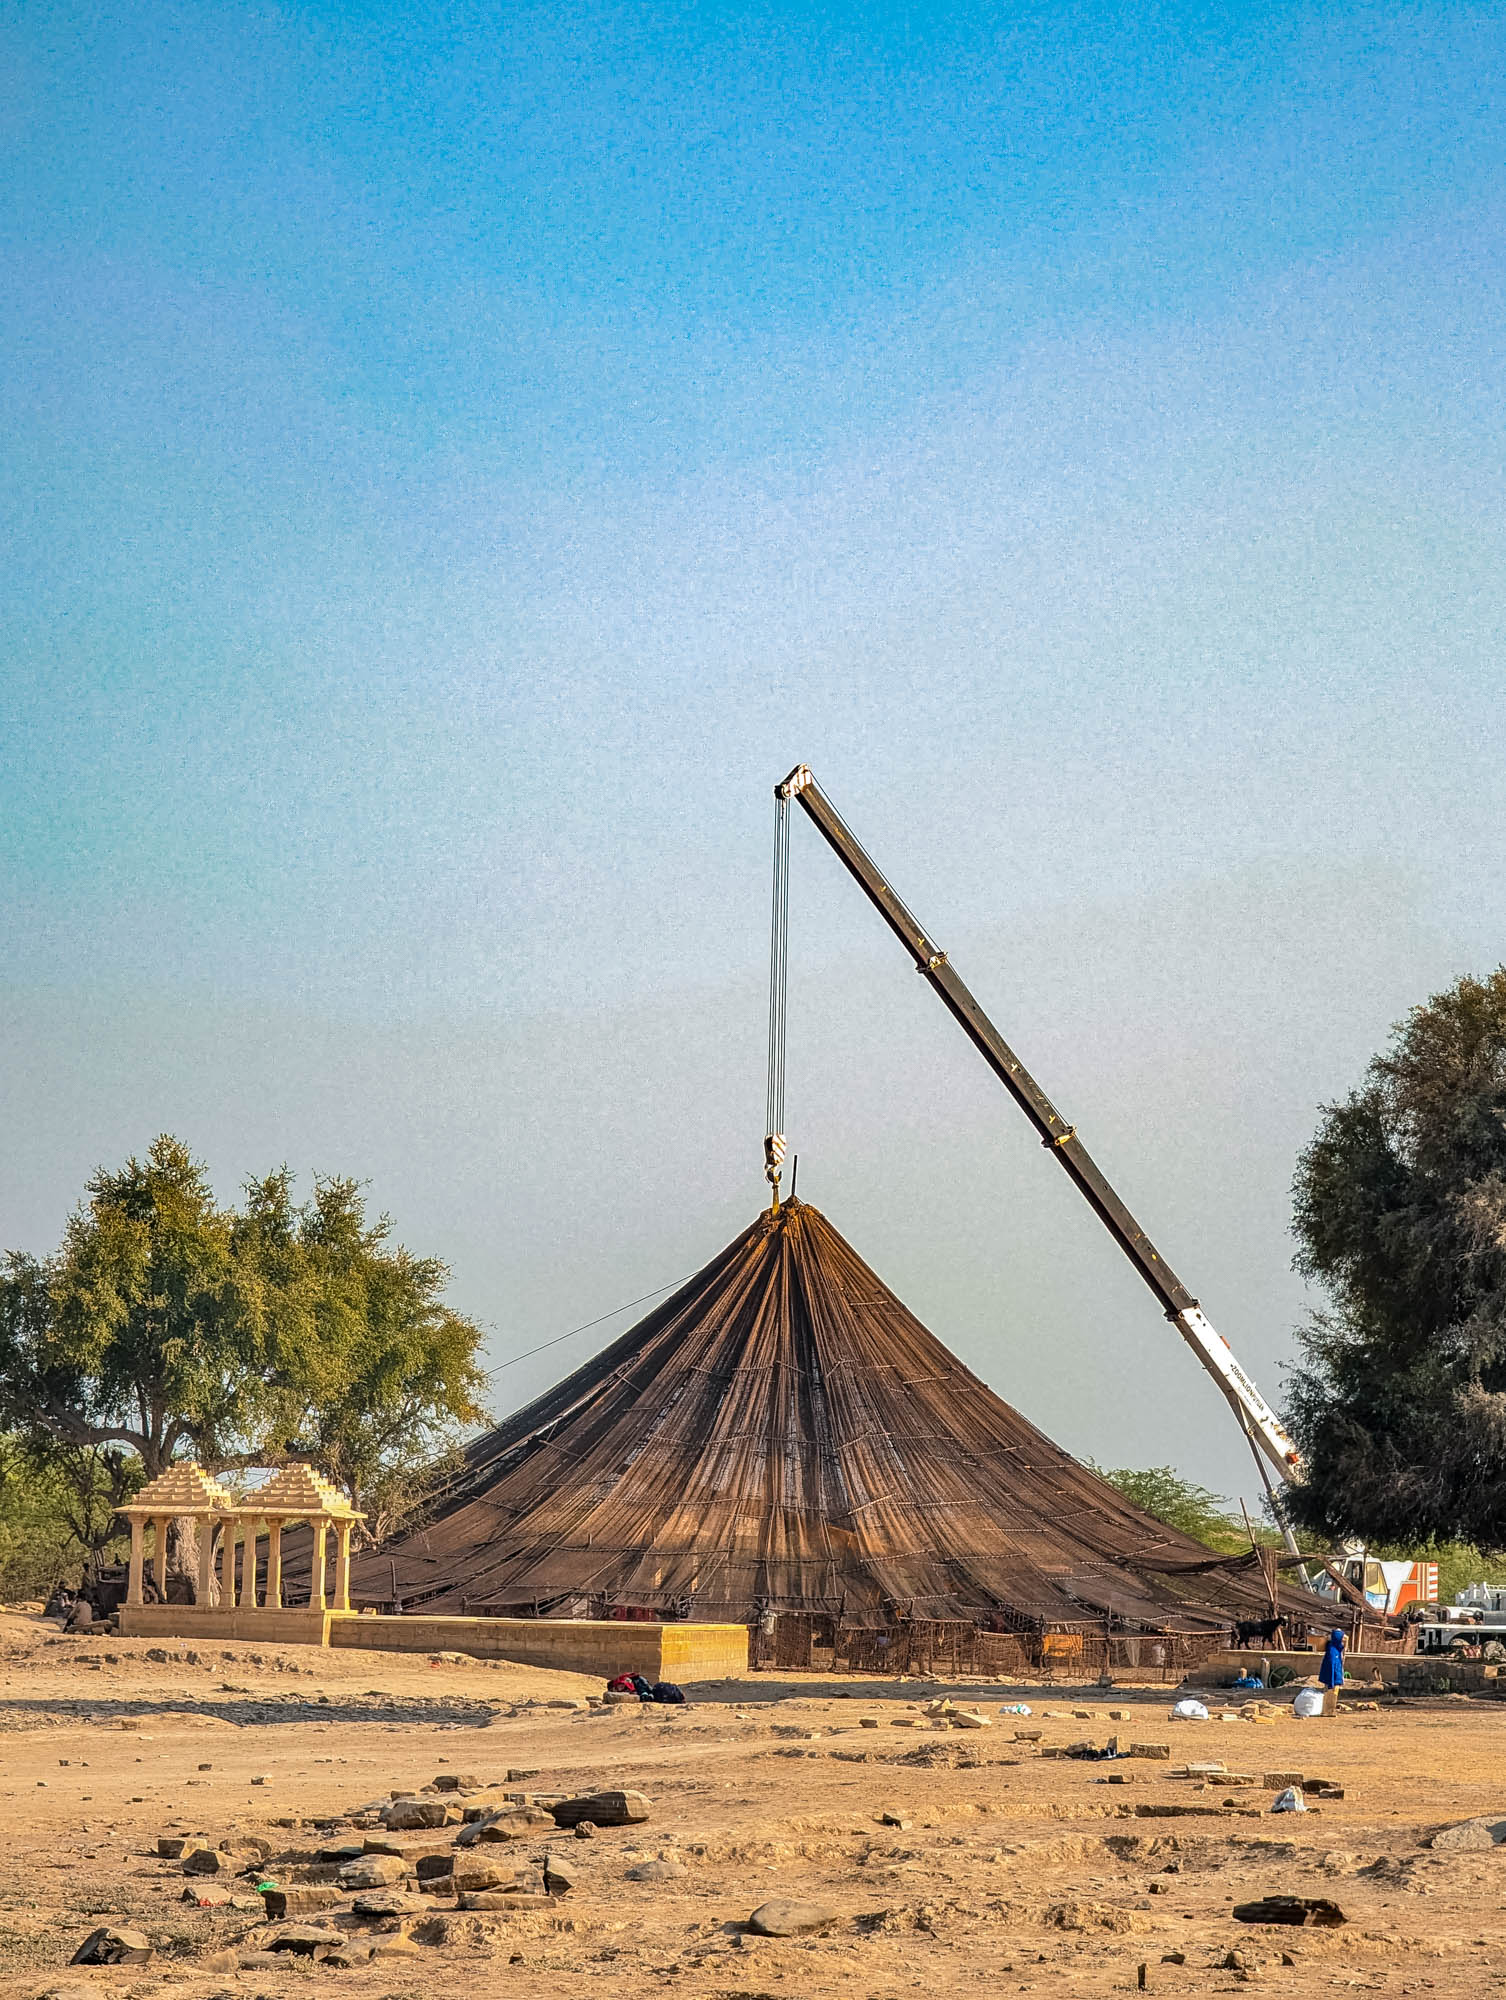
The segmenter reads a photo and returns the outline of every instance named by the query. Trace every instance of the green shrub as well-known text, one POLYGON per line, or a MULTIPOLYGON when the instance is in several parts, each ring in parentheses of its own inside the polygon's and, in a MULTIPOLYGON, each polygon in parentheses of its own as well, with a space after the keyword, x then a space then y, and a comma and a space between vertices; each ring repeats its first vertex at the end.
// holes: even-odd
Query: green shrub
MULTIPOLYGON (((80 1537, 80 1493, 76 1470, 71 1477, 58 1465, 36 1462, 13 1438, 0 1435, 0 1603, 46 1597, 58 1582, 78 1583, 92 1546, 80 1537)), ((124 1537, 109 1534, 109 1516, 96 1507, 87 1525, 95 1546, 108 1556, 124 1548, 124 1537)))

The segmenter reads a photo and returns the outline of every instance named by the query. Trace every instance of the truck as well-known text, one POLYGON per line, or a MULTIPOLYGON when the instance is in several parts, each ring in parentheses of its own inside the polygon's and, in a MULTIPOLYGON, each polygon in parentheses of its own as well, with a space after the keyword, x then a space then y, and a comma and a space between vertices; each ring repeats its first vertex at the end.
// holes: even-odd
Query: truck
MULTIPOLYGON (((1338 1571, 1375 1611, 1394 1617, 1414 1607, 1436 1607, 1438 1592, 1438 1563, 1414 1559, 1384 1560, 1359 1552, 1338 1554, 1330 1559, 1330 1567, 1338 1571)), ((1338 1603, 1343 1596, 1335 1579, 1321 1571, 1312 1578, 1312 1589, 1338 1603)))
POLYGON ((1430 1604, 1418 1628, 1417 1652, 1436 1655, 1462 1647, 1483 1649, 1493 1643, 1506 1646, 1506 1584, 1479 1582, 1464 1587, 1451 1605, 1430 1604))

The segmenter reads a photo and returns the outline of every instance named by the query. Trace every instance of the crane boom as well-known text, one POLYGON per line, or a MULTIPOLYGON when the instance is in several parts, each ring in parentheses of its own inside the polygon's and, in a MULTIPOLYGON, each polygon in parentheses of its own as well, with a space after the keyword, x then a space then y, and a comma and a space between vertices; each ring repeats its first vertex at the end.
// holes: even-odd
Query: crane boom
POLYGON ((1092 1158, 1073 1125, 1069 1125, 996 1028, 953 966, 901 901, 816 782, 808 767, 800 764, 776 789, 777 798, 797 801, 860 888, 913 957, 916 971, 925 977, 1145 1281, 1230 1404, 1252 1445, 1289 1484, 1298 1478, 1299 1456, 1294 1441, 1190 1292, 1167 1263, 1092 1158))

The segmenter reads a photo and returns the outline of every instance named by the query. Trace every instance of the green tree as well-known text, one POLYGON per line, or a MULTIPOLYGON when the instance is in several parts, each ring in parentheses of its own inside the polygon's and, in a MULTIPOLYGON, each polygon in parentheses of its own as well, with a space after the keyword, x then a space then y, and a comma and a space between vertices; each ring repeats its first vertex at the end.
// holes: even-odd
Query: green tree
POLYGON ((286 1168, 249 1184, 241 1211, 216 1205, 203 1168, 176 1139, 162 1137, 143 1159, 94 1176, 56 1254, 45 1261, 12 1251, 0 1269, 0 1428, 20 1438, 33 1464, 72 1474, 79 1501, 101 1477, 100 1452, 128 1455, 147 1479, 184 1455, 219 1473, 307 1457, 379 1513, 390 1513, 394 1493, 410 1503, 423 1487, 422 1466, 481 1416, 476 1324, 444 1305, 444 1264, 392 1244, 389 1219, 368 1220, 357 1182, 317 1179, 310 1200, 298 1204, 286 1168))
POLYGON ((1322 1285, 1328 1301, 1300 1334, 1305 1363, 1292 1384, 1288 1416, 1305 1458, 1305 1481, 1291 1496, 1298 1519, 1314 1532, 1406 1547, 1457 1541, 1491 1552, 1506 1549, 1506 970, 1505 966, 1484 979, 1466 978, 1414 1010, 1347 1099, 1325 1108, 1318 1131, 1299 1161, 1294 1190, 1299 1268, 1322 1285))
POLYGON ((1169 1465, 1139 1469, 1128 1468, 1108 1469, 1093 1464, 1091 1468, 1135 1505, 1162 1522, 1201 1541, 1216 1551, 1225 1552, 1249 1548, 1249 1538, 1242 1521, 1230 1515, 1228 1499, 1181 1476, 1169 1465))
POLYGON ((392 1224, 386 1216, 368 1222, 358 1183, 346 1178, 319 1179, 308 1203, 294 1204, 290 1176, 285 1168, 247 1187, 247 1206, 232 1234, 237 1261, 262 1275, 269 1353, 275 1358, 266 1385, 280 1457, 307 1457, 348 1488, 378 1536, 413 1510, 461 1424, 480 1420, 484 1379, 474 1363, 480 1329, 442 1303, 449 1272, 439 1259, 417 1257, 390 1242, 392 1224))
POLYGON ((36 1451, 122 1445, 139 1457, 146 1477, 156 1477, 185 1447, 220 1466, 263 1428, 265 1343, 259 1274, 234 1258, 231 1215, 216 1208, 203 1169, 177 1141, 165 1137, 119 1172, 100 1170, 88 1184, 86 1200, 69 1219, 60 1251, 46 1260, 8 1252, 0 1285, 0 1421, 34 1442, 36 1451))
POLYGON ((40 1455, 21 1438, 0 1435, 0 1602, 48 1595, 59 1581, 78 1582, 88 1558, 108 1550, 120 1536, 115 1512, 140 1483, 139 1461, 112 1447, 57 1451, 49 1442, 40 1455))

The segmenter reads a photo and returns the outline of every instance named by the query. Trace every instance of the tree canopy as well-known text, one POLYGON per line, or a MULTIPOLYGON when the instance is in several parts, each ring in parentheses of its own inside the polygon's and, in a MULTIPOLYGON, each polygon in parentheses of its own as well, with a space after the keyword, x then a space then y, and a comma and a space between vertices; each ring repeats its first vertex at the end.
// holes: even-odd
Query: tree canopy
POLYGON ((1489 1552, 1506 1549, 1506 972, 1505 966, 1484 979, 1466 978, 1413 1011, 1349 1097, 1325 1108, 1316 1136, 1300 1158, 1294 1189, 1299 1268, 1322 1285, 1328 1301, 1300 1334, 1305 1363, 1293 1381, 1288 1415, 1305 1459, 1305 1481, 1290 1497, 1299 1521, 1315 1532, 1416 1546, 1434 1539, 1468 1541, 1489 1552))
POLYGON ((100 1453, 131 1460, 148 1479, 184 1455, 217 1473, 305 1458, 351 1489, 357 1504, 380 1516, 466 1424, 480 1420, 479 1327, 444 1304, 447 1268, 393 1243, 388 1218, 368 1219, 358 1182, 318 1177, 309 1200, 298 1203, 286 1168, 248 1184, 239 1210, 216 1204, 204 1169, 178 1140, 163 1136, 142 1159, 95 1173, 56 1253, 46 1259, 11 1251, 0 1266, 0 1426, 35 1463, 99 1480, 100 1453))
POLYGON ((1221 1553, 1243 1550, 1249 1547, 1249 1535, 1242 1521, 1229 1512, 1229 1499, 1182 1476, 1170 1465, 1142 1468, 1105 1468, 1092 1463, 1091 1468, 1138 1507, 1159 1520, 1199 1540, 1221 1553))

